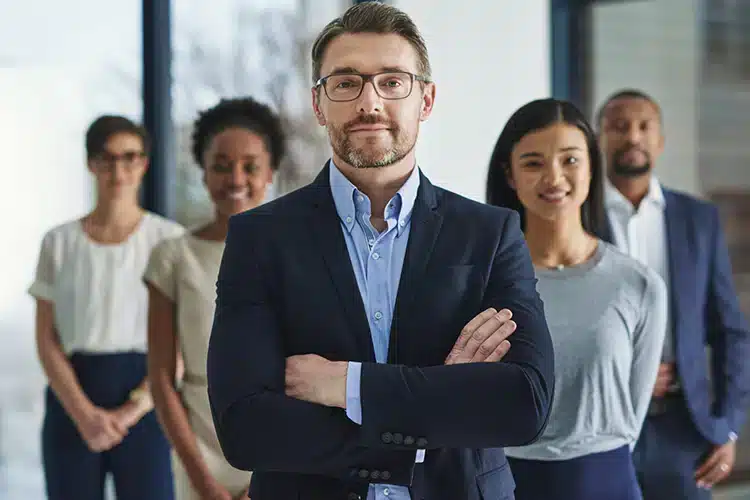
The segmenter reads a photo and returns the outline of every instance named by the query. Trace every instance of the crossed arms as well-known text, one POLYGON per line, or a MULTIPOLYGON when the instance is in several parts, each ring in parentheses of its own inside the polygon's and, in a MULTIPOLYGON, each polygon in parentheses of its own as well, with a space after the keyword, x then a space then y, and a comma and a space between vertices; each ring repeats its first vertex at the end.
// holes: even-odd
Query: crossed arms
MULTIPOLYGON (((483 448, 525 445, 538 437, 546 424, 553 393, 553 351, 540 300, 536 291, 533 269, 518 223, 515 213, 507 219, 489 274, 481 309, 512 310, 516 326, 510 350, 500 362, 466 363, 456 362, 456 352, 446 365, 423 368, 363 362, 361 374, 362 425, 354 424, 339 405, 316 404, 285 394, 287 361, 274 305, 270 300, 260 248, 254 247, 254 235, 263 234, 252 215, 232 218, 218 281, 217 306, 208 355, 209 396, 218 436, 227 460, 237 468, 327 475, 345 478, 353 466, 387 458, 392 469, 411 470, 416 448, 483 448), (382 438, 387 432, 396 430, 425 438, 419 443, 397 443, 382 438)), ((474 333, 464 328, 464 340, 474 333)), ((399 485, 396 475, 391 482, 399 485)))

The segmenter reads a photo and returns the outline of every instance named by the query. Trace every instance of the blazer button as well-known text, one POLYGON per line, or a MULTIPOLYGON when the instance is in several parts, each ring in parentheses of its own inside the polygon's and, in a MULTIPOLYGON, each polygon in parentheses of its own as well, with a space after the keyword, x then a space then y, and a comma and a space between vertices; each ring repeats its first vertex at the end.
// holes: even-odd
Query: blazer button
POLYGON ((375 470, 371 472, 370 477, 371 479, 376 480, 381 476, 380 471, 375 470))
POLYGON ((361 500, 361 496, 359 494, 352 492, 350 492, 347 496, 347 500, 361 500))
POLYGON ((364 469, 361 469, 359 472, 359 477, 363 479, 367 479, 368 478, 370 474, 368 470, 364 469))
POLYGON ((427 438, 421 437, 417 439, 416 443, 417 447, 422 448, 426 448, 428 444, 427 438))
POLYGON ((383 480, 389 480, 391 477, 391 473, 388 471, 382 471, 381 476, 383 480))
POLYGON ((404 444, 408 446, 412 446, 415 442, 415 438, 413 436, 407 435, 404 439, 404 444))
POLYGON ((403 435, 400 433, 396 433, 394 434, 393 435, 393 439, 392 439, 394 444, 399 445, 403 443, 403 435))
POLYGON ((393 441, 393 435, 389 432, 384 432, 381 436, 382 443, 389 444, 393 441))

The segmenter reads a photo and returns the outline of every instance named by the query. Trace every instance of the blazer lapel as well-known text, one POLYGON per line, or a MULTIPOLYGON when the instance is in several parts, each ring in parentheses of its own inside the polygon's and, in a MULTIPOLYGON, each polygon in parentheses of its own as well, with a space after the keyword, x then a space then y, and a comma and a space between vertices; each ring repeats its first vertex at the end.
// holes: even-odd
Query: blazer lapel
POLYGON ((388 358, 388 363, 398 363, 398 337, 405 314, 408 310, 428 264, 444 218, 439 212, 435 188, 420 171, 420 184, 410 223, 410 233, 400 279, 399 284, 390 336, 388 358))
POLYGON ((689 235, 688 221, 678 206, 679 201, 669 190, 664 190, 665 202, 665 217, 670 281, 671 311, 673 334, 675 353, 679 361, 679 333, 682 329, 681 320, 683 307, 681 290, 690 290, 691 282, 688 275, 691 271, 688 245, 690 240, 689 235))
POLYGON ((342 230, 331 192, 329 180, 329 166, 325 166, 313 183, 315 187, 314 192, 313 210, 310 215, 311 219, 309 227, 317 244, 337 292, 345 314, 350 324, 357 343, 368 361, 375 361, 375 356, 364 306, 342 230))

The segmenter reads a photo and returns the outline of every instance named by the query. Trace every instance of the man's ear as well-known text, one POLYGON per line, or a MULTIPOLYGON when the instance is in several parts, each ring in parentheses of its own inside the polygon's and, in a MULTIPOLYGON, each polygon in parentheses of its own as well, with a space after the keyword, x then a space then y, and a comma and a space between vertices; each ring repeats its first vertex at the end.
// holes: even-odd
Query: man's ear
POLYGON ((320 93, 318 88, 313 87, 311 90, 311 97, 313 110, 319 125, 324 126, 326 125, 326 120, 324 115, 320 107, 320 93))
POLYGON ((435 83, 426 83, 425 88, 423 92, 422 102, 422 106, 420 112, 420 121, 426 121, 431 114, 433 109, 435 100, 436 92, 435 83))

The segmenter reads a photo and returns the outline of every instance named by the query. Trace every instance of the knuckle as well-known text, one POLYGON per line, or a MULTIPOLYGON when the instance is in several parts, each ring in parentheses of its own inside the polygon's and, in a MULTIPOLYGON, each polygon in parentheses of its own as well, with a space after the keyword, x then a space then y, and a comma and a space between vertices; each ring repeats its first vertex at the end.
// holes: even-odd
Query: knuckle
POLYGON ((479 354, 485 357, 491 355, 494 350, 495 349, 491 346, 487 346, 486 344, 483 344, 479 347, 478 352, 479 354))
POLYGON ((485 336, 484 334, 481 330, 477 330, 477 331, 473 333, 472 338, 475 340, 480 341, 478 340, 483 340, 485 336))

